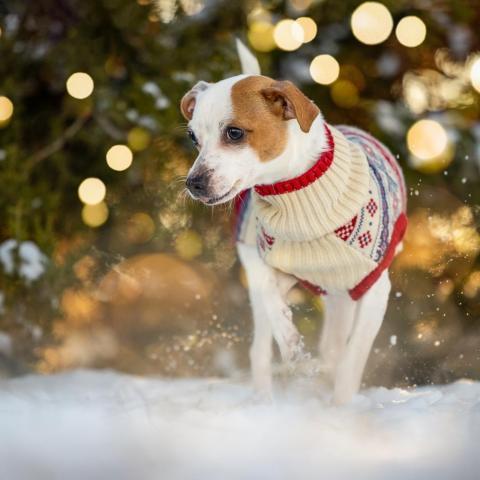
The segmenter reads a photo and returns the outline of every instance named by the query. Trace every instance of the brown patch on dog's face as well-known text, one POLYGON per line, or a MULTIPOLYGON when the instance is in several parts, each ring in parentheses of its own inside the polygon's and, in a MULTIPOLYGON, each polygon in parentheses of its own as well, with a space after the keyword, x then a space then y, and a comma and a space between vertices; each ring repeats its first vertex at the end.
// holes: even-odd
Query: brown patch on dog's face
POLYGON ((247 132, 246 140, 251 148, 257 152, 259 159, 263 162, 273 159, 282 153, 287 141, 287 124, 283 120, 280 114, 271 108, 261 92, 265 88, 271 87, 275 82, 271 78, 260 76, 252 76, 241 80, 234 84, 231 91, 233 110, 233 118, 232 125, 238 126, 247 132))
POLYGON ((277 157, 284 151, 288 138, 287 123, 284 121, 296 118, 302 130, 307 133, 313 121, 319 113, 319 109, 290 82, 279 82, 264 76, 251 76, 234 83, 231 92, 233 111, 232 125, 243 129, 247 132, 246 141, 257 153, 260 161, 265 162, 277 157))

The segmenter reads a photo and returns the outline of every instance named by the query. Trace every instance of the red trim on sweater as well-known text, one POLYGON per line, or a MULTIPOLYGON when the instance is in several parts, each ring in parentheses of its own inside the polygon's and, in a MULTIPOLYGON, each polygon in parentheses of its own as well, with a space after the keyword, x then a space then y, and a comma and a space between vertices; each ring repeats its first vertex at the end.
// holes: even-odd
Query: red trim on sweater
POLYGON ((324 289, 305 280, 299 279, 298 280, 301 286, 312 293, 312 294, 320 296, 321 295, 326 295, 327 293, 324 289))
POLYGON ((359 284, 348 292, 353 300, 357 300, 363 296, 379 278, 383 271, 389 267, 393 260, 397 246, 401 241, 405 233, 407 225, 407 218, 403 212, 398 218, 395 223, 390 242, 383 258, 376 268, 362 280, 359 284))
POLYGON ((334 141, 332 133, 325 123, 325 131, 327 138, 329 149, 321 154, 317 162, 307 171, 301 175, 290 180, 283 181, 272 184, 264 185, 258 185, 254 187, 257 193, 262 196, 282 194, 302 189, 314 182, 326 172, 332 163, 334 155, 334 141))

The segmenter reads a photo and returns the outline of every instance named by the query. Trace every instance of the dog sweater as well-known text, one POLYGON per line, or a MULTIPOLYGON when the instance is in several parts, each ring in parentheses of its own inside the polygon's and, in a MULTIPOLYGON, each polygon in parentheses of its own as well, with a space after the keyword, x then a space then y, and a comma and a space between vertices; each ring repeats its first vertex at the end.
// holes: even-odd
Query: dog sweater
POLYGON ((405 184, 401 170, 391 152, 382 144, 370 135, 356 128, 344 126, 333 127, 325 124, 328 146, 313 166, 305 173, 295 178, 269 185, 258 185, 241 193, 236 200, 236 241, 252 244, 256 243, 259 253, 267 264, 288 274, 294 275, 305 286, 318 294, 339 291, 348 291, 353 299, 357 300, 370 288, 392 261, 398 244, 402 239, 407 225, 405 184))

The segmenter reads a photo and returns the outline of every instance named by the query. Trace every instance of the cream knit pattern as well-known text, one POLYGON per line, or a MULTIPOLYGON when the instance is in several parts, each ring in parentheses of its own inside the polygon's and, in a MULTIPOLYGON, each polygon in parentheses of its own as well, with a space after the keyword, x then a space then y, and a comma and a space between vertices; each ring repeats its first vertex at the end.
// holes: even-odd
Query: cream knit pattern
POLYGON ((366 133, 354 128, 325 126, 330 146, 328 151, 323 153, 314 167, 295 179, 271 185, 258 186, 244 194, 239 202, 239 212, 237 228, 237 240, 249 243, 256 243, 260 254, 267 264, 284 272, 293 275, 320 293, 349 290, 353 299, 360 298, 388 266, 393 258, 396 245, 400 242, 406 227, 405 209, 406 205, 404 180, 399 167, 388 149, 366 133))

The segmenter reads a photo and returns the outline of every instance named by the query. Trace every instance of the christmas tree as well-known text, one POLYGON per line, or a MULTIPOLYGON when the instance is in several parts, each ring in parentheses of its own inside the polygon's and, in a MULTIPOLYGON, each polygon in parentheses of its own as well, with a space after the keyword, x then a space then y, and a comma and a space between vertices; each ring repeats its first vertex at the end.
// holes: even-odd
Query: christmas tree
MULTIPOLYGON (((234 40, 240 37, 259 58, 263 74, 292 81, 319 106, 328 123, 351 124, 371 132, 397 154, 409 187, 409 227, 403 251, 392 268, 393 292, 387 317, 371 359, 369 381, 382 384, 423 383, 479 375, 480 307, 480 237, 478 231, 480 192, 480 59, 477 29, 480 18, 479 1, 374 2, 314 0, 265 1, 207 0, 39 0, 34 2, 0 0, 0 218, 0 367, 7 374, 33 370, 48 372, 76 366, 111 366, 132 372, 161 372, 173 375, 225 373, 246 365, 251 322, 243 278, 230 237, 230 208, 212 210, 191 201, 185 194, 184 178, 195 156, 179 110, 180 97, 198 80, 216 81, 241 73, 234 40)), ((290 299, 295 307, 295 321, 313 350, 322 320, 321 300, 295 288, 290 299)))

